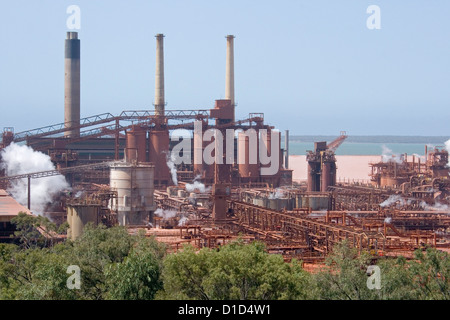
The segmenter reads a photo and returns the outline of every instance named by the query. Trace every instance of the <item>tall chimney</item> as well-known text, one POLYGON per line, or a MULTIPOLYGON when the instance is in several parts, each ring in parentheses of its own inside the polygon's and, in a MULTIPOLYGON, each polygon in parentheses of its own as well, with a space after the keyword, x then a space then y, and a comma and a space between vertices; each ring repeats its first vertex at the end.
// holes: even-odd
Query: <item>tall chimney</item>
POLYGON ((226 65, 226 74, 225 95, 225 99, 231 100, 231 105, 235 108, 235 100, 234 77, 234 35, 226 35, 227 42, 226 65))
POLYGON ((70 130, 65 131, 64 136, 67 137, 77 137, 80 133, 79 124, 80 126, 80 42, 77 32, 67 32, 67 37, 65 41, 65 101, 64 99, 65 111, 64 120, 65 124, 65 128, 75 128, 70 130))
POLYGON ((285 159, 284 163, 285 165, 285 169, 289 169, 289 130, 285 130, 285 159))
POLYGON ((164 116, 165 108, 164 85, 164 61, 163 42, 164 34, 158 34, 155 36, 157 40, 156 43, 156 61, 155 84, 155 116, 164 116))

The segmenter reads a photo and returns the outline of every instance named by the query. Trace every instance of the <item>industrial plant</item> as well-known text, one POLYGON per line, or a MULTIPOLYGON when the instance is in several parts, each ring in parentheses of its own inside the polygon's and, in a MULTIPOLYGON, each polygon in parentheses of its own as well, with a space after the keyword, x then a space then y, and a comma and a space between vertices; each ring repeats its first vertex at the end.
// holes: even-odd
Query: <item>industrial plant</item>
POLYGON ((156 34, 156 53, 154 110, 125 110, 118 114, 106 113, 80 118, 81 47, 78 32, 67 32, 65 43, 64 122, 22 132, 15 132, 12 126, 3 130, 0 155, 12 145, 26 146, 49 157, 53 167, 47 170, 10 174, 5 167, 0 173, 0 241, 10 241, 15 229, 10 220, 20 211, 29 214, 42 214, 58 224, 69 222, 67 238, 74 240, 81 235, 86 224, 121 225, 133 234, 142 229, 145 234, 167 244, 172 252, 182 249, 184 244, 191 244, 197 248, 215 248, 237 239, 248 241, 259 240, 265 243, 270 253, 282 254, 286 262, 294 258, 310 264, 321 263, 337 243, 345 240, 360 252, 367 251, 375 257, 390 256, 411 256, 416 249, 430 246, 445 249, 450 248, 450 185, 448 151, 440 147, 426 148, 424 157, 405 154, 370 164, 370 183, 337 181, 339 167, 334 153, 348 136, 343 130, 333 142, 317 141, 307 155, 307 182, 293 181, 289 160, 289 130, 282 132, 268 123, 263 114, 246 106, 238 107, 248 109, 248 118, 235 119, 234 35, 226 35, 226 58, 225 99, 212 100, 210 107, 203 109, 166 109, 164 66, 164 34, 156 34), (67 185, 57 192, 40 213, 32 209, 35 202, 33 181, 64 176, 67 185), (7 190, 22 180, 21 187, 25 197, 21 204, 7 190))

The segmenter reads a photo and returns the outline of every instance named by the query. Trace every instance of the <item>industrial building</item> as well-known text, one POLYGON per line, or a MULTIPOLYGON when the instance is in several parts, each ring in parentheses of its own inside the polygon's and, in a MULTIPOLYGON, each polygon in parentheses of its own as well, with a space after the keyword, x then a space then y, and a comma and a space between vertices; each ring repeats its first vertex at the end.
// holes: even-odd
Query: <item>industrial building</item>
POLYGON ((126 110, 115 116, 109 112, 80 119, 80 40, 76 32, 68 32, 65 41, 65 115, 63 123, 16 133, 11 126, 3 130, 2 149, 13 143, 25 143, 34 149, 49 155, 56 170, 1 177, 0 182, 5 190, 13 179, 44 179, 48 176, 64 174, 73 191, 61 195, 61 210, 45 213, 55 221, 69 221, 68 238, 75 239, 81 234, 86 223, 126 226, 131 233, 141 229, 167 243, 176 251, 185 242, 200 247, 214 247, 240 237, 246 240, 260 239, 266 243, 269 251, 283 254, 287 260, 296 257, 306 261, 322 261, 335 243, 345 239, 360 251, 369 250, 375 255, 391 255, 404 254, 424 245, 448 248, 450 243, 448 231, 450 195, 448 152, 439 148, 426 153, 426 163, 405 158, 402 163, 394 162, 372 164, 372 185, 337 183, 335 151, 348 136, 344 131, 332 142, 319 141, 307 155, 308 177, 306 184, 294 184, 288 162, 289 152, 289 132, 285 131, 285 145, 281 149, 281 132, 267 123, 263 113, 252 112, 244 119, 235 119, 234 60, 234 35, 226 35, 226 61, 225 98, 210 102, 213 107, 202 109, 166 109, 164 66, 164 34, 156 34, 156 56, 154 110, 126 110), (170 137, 176 129, 185 129, 190 133, 188 161, 178 163, 170 157, 177 144, 170 137), (400 197, 393 205, 381 205, 393 196, 400 197), (205 154, 210 154, 215 161, 205 160, 205 154), (436 202, 441 205, 439 209, 430 209, 436 202), (274 169, 270 157, 277 160, 274 169))
POLYGON ((13 218, 18 216, 19 212, 22 212, 31 215, 31 212, 26 208, 18 203, 9 193, 2 189, 0 189, 0 242, 8 242, 12 241, 12 236, 14 236, 15 226, 10 222, 13 218))

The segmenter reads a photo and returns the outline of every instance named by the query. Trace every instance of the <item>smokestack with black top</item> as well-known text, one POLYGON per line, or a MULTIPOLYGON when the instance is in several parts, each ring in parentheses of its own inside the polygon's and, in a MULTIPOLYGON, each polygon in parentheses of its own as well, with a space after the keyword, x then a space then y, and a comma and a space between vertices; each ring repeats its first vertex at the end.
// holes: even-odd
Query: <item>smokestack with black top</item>
POLYGON ((164 81, 164 57, 163 42, 164 34, 158 34, 155 36, 157 40, 156 43, 156 60, 155 83, 155 103, 154 101, 155 109, 155 115, 163 117, 165 112, 165 104, 164 81))
POLYGON ((80 121, 80 42, 77 32, 67 32, 67 37, 65 41, 65 101, 64 99, 65 107, 65 113, 64 117, 65 127, 71 129, 64 132, 64 137, 76 137, 80 135, 80 127, 79 129, 80 121))

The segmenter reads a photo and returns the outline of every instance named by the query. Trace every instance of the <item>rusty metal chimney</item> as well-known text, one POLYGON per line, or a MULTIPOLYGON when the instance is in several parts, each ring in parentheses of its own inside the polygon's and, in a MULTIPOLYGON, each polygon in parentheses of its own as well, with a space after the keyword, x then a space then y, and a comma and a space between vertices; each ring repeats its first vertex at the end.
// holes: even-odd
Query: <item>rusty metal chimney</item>
POLYGON ((65 100, 64 98, 65 111, 64 120, 65 124, 65 128, 75 128, 71 130, 65 131, 64 136, 67 137, 76 137, 80 135, 80 131, 79 127, 80 123, 80 42, 77 32, 67 32, 67 37, 65 41, 65 100))
POLYGON ((158 34, 155 36, 157 40, 156 43, 156 60, 155 83, 155 100, 154 104, 155 108, 155 116, 164 116, 165 110, 164 82, 164 57, 163 42, 164 34, 158 34))
POLYGON ((235 98, 234 75, 234 40, 235 36, 231 35, 226 35, 227 42, 226 65, 226 74, 225 95, 225 99, 230 100, 234 109, 235 103, 235 98))

